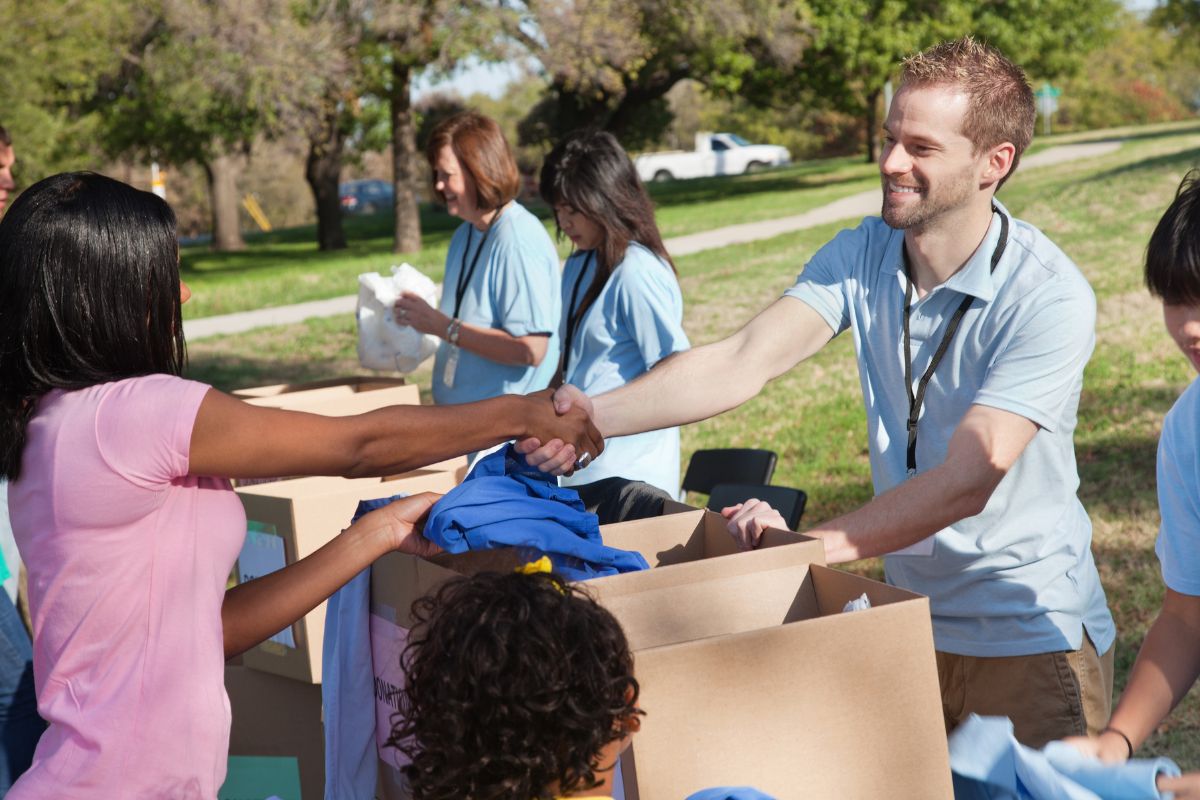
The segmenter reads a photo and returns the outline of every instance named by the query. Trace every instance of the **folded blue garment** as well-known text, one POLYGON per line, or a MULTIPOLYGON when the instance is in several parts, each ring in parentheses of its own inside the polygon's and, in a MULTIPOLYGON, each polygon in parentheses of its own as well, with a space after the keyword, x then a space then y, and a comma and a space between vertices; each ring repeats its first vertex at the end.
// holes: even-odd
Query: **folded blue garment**
POLYGON ((773 797, 750 787, 718 787, 699 791, 689 796, 686 800, 776 800, 773 797))
POLYGON ((462 484, 449 492, 432 507, 423 534, 451 554, 510 545, 524 550, 523 558, 534 560, 544 554, 550 557, 556 572, 571 581, 646 569, 649 565, 640 554, 603 546, 597 516, 586 511, 575 490, 558 486, 555 479, 528 465, 523 457, 510 445, 479 460, 462 484))
POLYGON ((1171 759, 1133 759, 1121 764, 1107 764, 1084 756, 1064 742, 1052 742, 1040 751, 1022 745, 1014 738, 1011 720, 1001 717, 982 717, 973 714, 951 734, 949 744, 955 800, 1170 800, 1171 794, 1160 794, 1155 786, 1158 774, 1178 776, 1181 771, 1171 759))

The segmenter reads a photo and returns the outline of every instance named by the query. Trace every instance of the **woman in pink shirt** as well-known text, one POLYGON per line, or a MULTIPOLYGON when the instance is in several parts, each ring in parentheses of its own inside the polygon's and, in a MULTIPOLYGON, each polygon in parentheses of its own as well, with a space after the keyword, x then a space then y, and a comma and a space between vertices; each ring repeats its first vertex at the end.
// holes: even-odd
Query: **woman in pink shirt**
POLYGON ((226 591, 226 581, 245 536, 245 514, 227 479, 316 474, 359 476, 394 474, 525 435, 567 442, 578 453, 598 454, 600 438, 584 417, 558 417, 547 396, 508 396, 462 406, 389 408, 354 417, 330 418, 252 406, 181 376, 186 359, 179 307, 190 293, 180 281, 174 215, 162 199, 93 173, 71 173, 45 179, 21 194, 0 223, 0 472, 10 480, 9 503, 15 536, 27 567, 34 634, 34 669, 39 711, 49 724, 29 770, 7 795, 11 800, 93 798, 213 800, 224 779, 230 717, 223 682, 223 662, 294 622, 379 556, 394 549, 423 554, 434 548, 416 532, 435 495, 414 496, 363 517, 315 554, 278 572, 226 591))

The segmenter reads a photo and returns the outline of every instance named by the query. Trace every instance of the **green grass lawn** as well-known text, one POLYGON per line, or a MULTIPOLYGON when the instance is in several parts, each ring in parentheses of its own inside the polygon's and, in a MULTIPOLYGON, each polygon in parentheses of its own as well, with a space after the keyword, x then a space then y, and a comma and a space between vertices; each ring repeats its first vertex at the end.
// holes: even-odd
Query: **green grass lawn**
MULTIPOLYGON (((999 197, 1015 214, 1038 225, 1078 263, 1094 286, 1099 307, 1096 351, 1087 369, 1076 438, 1082 497, 1094 523, 1094 551, 1118 626, 1118 687, 1123 684, 1138 647, 1161 602, 1162 586, 1152 548, 1158 522, 1154 489, 1154 457, 1162 416, 1193 375, 1162 329, 1158 307, 1141 286, 1141 259, 1149 234, 1187 168, 1200 165, 1200 123, 1061 137, 1064 142, 1124 137, 1122 148, 1102 157, 1017 174, 999 197)), ((871 497, 862 400, 849 336, 841 336, 810 361, 770 384, 760 396, 732 413, 683 429, 684 459, 702 447, 768 446, 780 455, 774 483, 802 487, 811 495, 805 523, 820 521, 851 509, 871 497)), ((696 345, 727 335, 789 286, 808 257, 844 225, 832 225, 757 242, 678 258, 686 305, 685 326, 696 345)), ((874 184, 873 169, 850 160, 713 183, 698 181, 655 187, 664 228, 674 234, 740 221, 796 213, 874 184)), ((343 317, 193 343, 190 374, 224 388, 357 372, 354 321, 343 317)), ((1200 690, 1195 690, 1141 752, 1169 754, 1187 769, 1200 770, 1200 690)), ((248 295, 266 291, 287 268, 250 267, 248 261, 229 271, 246 283, 248 295)), ((196 281, 198 295, 233 278, 214 266, 211 285, 196 281)), ((853 568, 878 577, 879 563, 868 560, 853 568)), ((429 387, 428 365, 412 377, 425 388, 429 387)), ((192 269, 217 263, 188 255, 192 269)), ((446 237, 449 224, 428 234, 446 237)))

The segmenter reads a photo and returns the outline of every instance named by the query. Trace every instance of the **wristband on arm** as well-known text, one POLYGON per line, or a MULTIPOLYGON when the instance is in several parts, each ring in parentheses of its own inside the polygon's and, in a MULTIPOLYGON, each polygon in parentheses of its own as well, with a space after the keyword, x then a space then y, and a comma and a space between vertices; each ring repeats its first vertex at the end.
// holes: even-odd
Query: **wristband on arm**
POLYGON ((1119 730, 1109 726, 1105 726, 1100 732, 1101 735, 1105 733, 1113 733, 1119 736, 1125 743, 1127 747, 1127 759, 1131 759, 1134 752, 1134 748, 1130 739, 1126 734, 1119 730))

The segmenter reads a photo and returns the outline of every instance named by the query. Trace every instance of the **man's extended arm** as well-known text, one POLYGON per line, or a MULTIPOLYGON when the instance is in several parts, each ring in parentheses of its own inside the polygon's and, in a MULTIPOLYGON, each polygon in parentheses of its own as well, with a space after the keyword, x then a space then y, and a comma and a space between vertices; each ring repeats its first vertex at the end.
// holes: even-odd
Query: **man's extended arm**
POLYGON ((766 384, 816 352, 832 338, 833 332, 820 315, 804 302, 791 297, 783 297, 772 304, 734 334, 714 343, 676 354, 627 385, 592 399, 594 423, 609 435, 622 435, 690 423, 711 417, 736 407, 757 395, 766 384))
MULTIPOLYGON (((807 304, 793 297, 783 297, 769 306, 737 332, 720 341, 672 355, 635 380, 608 393, 590 398, 568 383, 555 392, 556 409, 561 415, 574 407, 584 408, 605 437, 633 434, 702 420, 732 409, 754 397, 765 384, 818 351, 835 333, 819 314, 807 304)), ((527 454, 528 462, 546 472, 570 470, 570 460, 559 443, 528 439, 518 443, 518 449, 527 454)))
POLYGON ((973 405, 952 434, 944 462, 880 495, 856 510, 821 524, 806 533, 823 539, 828 563, 839 563, 885 554, 916 543, 952 524, 981 512, 997 486, 1039 429, 1033 422, 1017 414, 982 405, 973 405))

